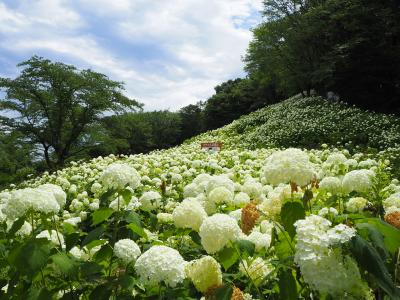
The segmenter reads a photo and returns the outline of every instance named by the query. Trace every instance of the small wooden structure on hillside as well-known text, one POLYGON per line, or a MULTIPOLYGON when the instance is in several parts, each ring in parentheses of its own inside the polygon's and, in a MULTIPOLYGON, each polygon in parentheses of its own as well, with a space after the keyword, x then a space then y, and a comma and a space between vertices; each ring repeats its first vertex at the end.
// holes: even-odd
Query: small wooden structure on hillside
POLYGON ((222 147, 223 147, 223 143, 218 141, 219 142, 209 142, 201 143, 201 149, 204 150, 208 151, 217 152, 221 151, 222 147))

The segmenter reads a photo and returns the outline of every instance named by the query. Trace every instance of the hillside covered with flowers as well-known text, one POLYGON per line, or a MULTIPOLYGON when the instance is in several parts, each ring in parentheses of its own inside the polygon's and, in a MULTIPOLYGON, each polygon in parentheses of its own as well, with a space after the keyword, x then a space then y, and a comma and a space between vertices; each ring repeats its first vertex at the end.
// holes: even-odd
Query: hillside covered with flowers
POLYGON ((252 113, 222 128, 195 137, 178 147, 146 154, 99 157, 88 161, 73 162, 69 167, 25 182, 0 193, 0 296, 5 299, 315 299, 399 299, 400 191, 396 153, 400 144, 400 120, 396 117, 366 112, 346 105, 317 98, 300 99, 295 97, 252 113), (202 141, 222 141, 224 145, 221 152, 210 152, 199 149, 202 141))

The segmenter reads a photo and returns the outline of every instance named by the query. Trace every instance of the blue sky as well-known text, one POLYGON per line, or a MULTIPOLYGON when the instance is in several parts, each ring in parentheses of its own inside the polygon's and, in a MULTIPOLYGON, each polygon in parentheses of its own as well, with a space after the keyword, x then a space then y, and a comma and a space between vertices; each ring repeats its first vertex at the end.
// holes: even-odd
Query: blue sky
POLYGON ((111 79, 125 82, 126 94, 145 104, 145 110, 164 109, 176 110, 188 104, 207 99, 214 91, 213 87, 225 80, 244 76, 242 59, 252 35, 249 29, 255 27, 261 20, 262 0, 0 0, 0 77, 15 77, 18 73, 17 63, 29 58, 34 54, 84 68, 90 68, 108 75, 111 79))

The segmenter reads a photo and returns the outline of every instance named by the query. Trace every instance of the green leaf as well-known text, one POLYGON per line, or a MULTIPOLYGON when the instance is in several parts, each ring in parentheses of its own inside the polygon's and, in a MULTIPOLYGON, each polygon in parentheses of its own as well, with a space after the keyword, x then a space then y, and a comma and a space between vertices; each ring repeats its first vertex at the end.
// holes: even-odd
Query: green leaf
POLYGON ((400 246, 400 230, 385 222, 377 218, 364 218, 355 222, 360 222, 364 223, 368 223, 372 225, 383 235, 384 239, 384 243, 386 247, 387 250, 393 255, 396 253, 400 246))
POLYGON ((25 216, 18 218, 12 225, 10 230, 8 231, 8 235, 11 237, 13 237, 16 233, 23 225, 25 221, 25 216))
POLYGON ((240 254, 246 257, 249 256, 253 256, 255 251, 255 244, 247 240, 236 240, 234 243, 240 252, 240 254))
POLYGON ((280 294, 279 292, 280 299, 285 300, 294 300, 298 299, 297 287, 295 278, 294 277, 291 269, 282 270, 279 273, 278 277, 279 279, 279 284, 280 294))
POLYGON ((146 231, 145 233, 142 226, 142 224, 139 219, 139 221, 135 221, 125 226, 135 233, 144 238, 148 238, 147 237, 146 231))
POLYGON ((232 296, 233 292, 233 290, 232 286, 228 285, 224 285, 215 289, 213 293, 210 297, 209 299, 212 300, 230 300, 232 296))
POLYGON ((78 243, 80 239, 80 233, 76 232, 65 236, 65 238, 66 250, 68 251, 78 244, 78 243))
POLYGON ((92 226, 94 226, 101 223, 106 220, 113 214, 114 210, 110 208, 102 208, 97 210, 91 214, 92 220, 92 226))
POLYGON ((384 242, 384 238, 382 234, 371 224, 367 223, 360 223, 356 224, 358 231, 358 232, 363 238, 368 239, 372 242, 375 248, 377 249, 383 260, 390 256, 389 255, 388 251, 386 249, 384 242))
POLYGON ((96 287, 89 296, 89 300, 109 300, 110 297, 112 293, 112 288, 111 286, 107 284, 103 284, 96 287))
POLYGON ((82 247, 86 245, 94 240, 98 239, 106 230, 104 227, 100 226, 94 229, 95 230, 90 231, 83 241, 81 247, 82 245, 82 247))
POLYGON ((238 254, 236 249, 232 247, 225 247, 219 252, 218 253, 218 259, 220 263, 221 263, 225 270, 226 271, 233 265, 236 263, 239 258, 239 254, 238 254))
POLYGON ((350 249, 359 264, 362 268, 370 273, 375 279, 378 284, 391 298, 396 299, 400 296, 400 291, 396 288, 388 271, 383 260, 381 258, 376 249, 371 246, 368 242, 358 235, 355 235, 350 242, 350 249))
POLYGON ((45 238, 39 239, 33 239, 29 240, 24 244, 18 245, 16 248, 12 249, 8 257, 8 261, 14 266, 22 273, 32 275, 34 274, 46 265, 53 245, 45 238))
POLYGON ((197 232, 195 231, 191 231, 189 234, 189 235, 193 241, 195 243, 199 245, 201 245, 201 238, 197 232))
POLYGON ((103 269, 103 267, 98 264, 94 262, 88 261, 90 262, 86 262, 80 265, 80 270, 82 277, 91 277, 93 276, 101 273, 103 269))
POLYGON ((108 203, 110 198, 115 194, 115 190, 112 189, 107 191, 103 194, 102 194, 99 200, 100 200, 100 207, 105 207, 109 205, 107 205, 108 203))
POLYGON ((97 262, 105 261, 109 259, 112 255, 113 254, 113 250, 111 246, 108 244, 104 245, 103 245, 99 251, 95 253, 94 257, 93 259, 97 262))
POLYGON ((306 189, 302 198, 303 206, 306 207, 307 207, 307 205, 312 198, 313 198, 313 194, 311 190, 310 189, 306 189))
POLYGON ((132 196, 132 192, 130 190, 126 189, 123 190, 118 193, 122 196, 122 197, 125 204, 126 205, 128 205, 131 200, 132 196))
POLYGON ((295 226, 294 228, 294 224, 297 220, 304 219, 305 217, 305 211, 303 205, 299 202, 293 201, 295 202, 286 202, 282 207, 280 216, 285 229, 289 234, 289 236, 293 239, 296 233, 295 226))
POLYGON ((70 275, 76 274, 76 273, 79 263, 71 258, 65 253, 63 251, 52 256, 51 257, 54 263, 59 269, 63 274, 70 275))
POLYGON ((40 289, 33 287, 35 288, 31 288, 26 298, 24 299, 29 300, 51 300, 53 299, 52 295, 53 297, 52 293, 45 288, 40 288, 40 289))
POLYGON ((294 255, 294 253, 290 244, 290 238, 287 232, 285 231, 286 232, 281 232, 275 236, 275 246, 274 244, 275 251, 278 257, 281 261, 283 261, 290 258, 294 255))

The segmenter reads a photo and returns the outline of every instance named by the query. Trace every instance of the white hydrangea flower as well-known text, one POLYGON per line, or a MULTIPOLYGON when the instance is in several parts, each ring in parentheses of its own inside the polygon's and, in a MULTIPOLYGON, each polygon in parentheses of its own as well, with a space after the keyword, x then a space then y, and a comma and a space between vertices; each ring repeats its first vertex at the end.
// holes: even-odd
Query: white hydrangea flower
POLYGON ((141 255, 137 260, 135 264, 135 272, 139 275, 140 279, 145 285, 154 286, 158 285, 161 282, 165 282, 165 284, 172 288, 184 280, 186 276, 184 271, 186 263, 178 251, 169 247, 160 245, 152 246, 152 247, 141 255))
POLYGON ((322 217, 325 217, 330 214, 330 215, 335 216, 339 215, 338 214, 338 212, 335 208, 331 207, 327 208, 329 207, 323 207, 323 208, 319 210, 318 215, 322 217))
POLYGON ((373 178, 374 174, 372 171, 364 169, 360 169, 362 170, 355 170, 351 171, 345 175, 342 181, 342 185, 343 189, 346 193, 349 193, 353 191, 360 192, 367 192, 372 186, 372 176, 373 178))
POLYGON ((390 207, 395 207, 400 208, 400 193, 396 193, 391 195, 386 199, 382 202, 384 209, 386 210, 390 207))
POLYGON ((47 191, 42 189, 25 188, 25 189, 16 190, 11 192, 11 198, 3 209, 3 213, 5 213, 9 219, 13 220, 20 217, 25 214, 28 210, 32 209, 34 211, 47 214, 52 213, 56 213, 60 211, 60 206, 56 200, 53 193, 47 191))
POLYGON ((133 189, 137 188, 140 185, 141 179, 138 173, 134 168, 127 164, 119 163, 115 163, 110 165, 104 170, 99 179, 100 183, 102 184, 105 189, 123 189, 127 186, 129 186, 133 189))
POLYGON ((336 177, 324 177, 319 184, 319 188, 322 190, 329 192, 334 195, 340 193, 342 189, 342 183, 340 179, 336 177))
POLYGON ((229 241, 233 241, 237 239, 241 236, 242 232, 235 219, 234 219, 227 215, 223 214, 214 214, 204 220, 199 230, 199 234, 201 238, 201 243, 204 249, 210 254, 216 253, 222 249, 229 241))
POLYGON ((47 239, 55 245, 57 246, 61 246, 64 250, 65 246, 64 238, 62 234, 62 233, 55 231, 57 230, 51 230, 50 232, 47 230, 45 230, 36 235, 36 238, 45 238, 47 239))
POLYGON ((39 186, 38 185, 38 189, 42 189, 47 191, 53 193, 54 196, 60 207, 61 208, 63 208, 66 202, 66 198, 67 198, 66 194, 62 188, 60 186, 48 183, 47 184, 43 184, 39 186))
POLYGON ((256 251, 260 251, 264 248, 266 251, 269 247, 271 242, 271 234, 266 233, 262 233, 258 231, 254 230, 246 237, 246 240, 248 240, 255 244, 255 249, 256 251))
POLYGON ((301 186, 308 185, 315 176, 315 171, 313 166, 310 162, 307 154, 299 149, 290 148, 285 150, 275 152, 267 158, 264 168, 263 167, 264 176, 268 182, 274 185, 277 185, 281 183, 286 183, 293 182, 301 186))
POLYGON ((355 230, 343 224, 330 228, 331 222, 319 216, 314 215, 310 215, 303 220, 299 220, 295 223, 297 235, 297 239, 295 261, 299 266, 305 281, 310 285, 312 289, 340 298, 344 295, 352 295, 356 299, 364 299, 364 296, 369 294, 368 288, 362 280, 359 270, 353 259, 348 256, 343 256, 340 248, 331 248, 332 245, 349 241, 355 234, 355 230))
POLYGON ((128 264, 135 261, 137 257, 141 254, 141 251, 139 247, 133 240, 129 239, 122 239, 118 241, 117 241, 114 246, 114 255, 121 260, 124 264, 128 264))
POLYGON ((243 192, 240 192, 235 195, 233 200, 233 204, 238 207, 243 207, 248 203, 250 202, 250 197, 247 193, 243 192))
POLYGON ((186 265, 185 270, 187 277, 191 279, 194 285, 199 292, 205 293, 209 288, 219 286, 222 284, 222 275, 221 268, 219 264, 213 257, 209 256, 205 256, 201 258, 194 260, 190 262, 186 265))
POLYGON ((215 176, 211 176, 208 181, 206 187, 206 194, 209 195, 215 188, 220 187, 225 187, 225 188, 233 193, 234 193, 235 187, 235 186, 234 182, 225 175, 213 175, 215 176))
POLYGON ((187 198, 182 201, 174 210, 172 214, 173 220, 176 227, 181 228, 190 228, 196 231, 198 231, 203 221, 207 216, 207 214, 202 205, 197 201, 192 198, 187 198))
POLYGON ((155 210, 160 207, 161 207, 162 203, 162 197, 158 192, 152 191, 147 191, 149 192, 145 192, 139 199, 141 206, 144 210, 155 210))
POLYGON ((353 213, 362 212, 368 203, 367 199, 366 199, 362 197, 352 197, 354 198, 350 198, 348 202, 346 204, 346 210, 353 213))
POLYGON ((259 198, 262 194, 263 190, 263 185, 253 179, 245 182, 242 187, 242 192, 243 192, 249 195, 250 198, 253 199, 259 198))
POLYGON ((70 249, 69 253, 76 258, 76 259, 85 261, 89 259, 89 255, 82 249, 76 246, 75 246, 71 249, 70 249))
POLYGON ((169 223, 174 221, 173 219, 173 215, 169 213, 159 213, 158 212, 157 217, 158 222, 163 223, 169 223))
POLYGON ((209 193, 208 198, 208 200, 216 204, 220 204, 225 203, 227 204, 232 203, 234 196, 233 192, 225 187, 224 186, 220 186, 215 188, 209 193))

